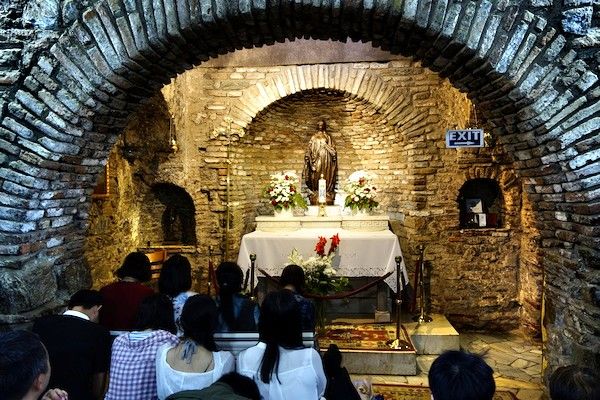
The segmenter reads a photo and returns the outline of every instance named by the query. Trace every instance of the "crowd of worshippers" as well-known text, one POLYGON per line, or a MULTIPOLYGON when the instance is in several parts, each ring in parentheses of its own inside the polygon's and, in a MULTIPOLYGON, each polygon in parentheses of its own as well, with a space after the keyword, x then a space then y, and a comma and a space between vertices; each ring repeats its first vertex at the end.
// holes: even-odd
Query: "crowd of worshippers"
MULTIPOLYGON (((16 330, 0 334, 0 400, 90 400, 95 399, 118 400, 190 399, 213 400, 275 400, 293 399, 364 400, 354 386, 346 369, 342 367, 342 355, 335 345, 330 346, 322 358, 314 348, 304 346, 302 332, 314 330, 315 312, 312 302, 301 295, 304 279, 302 268, 294 265, 284 268, 280 281, 283 289, 267 293, 260 306, 242 294, 243 272, 237 264, 225 261, 215 270, 219 293, 215 298, 192 292, 191 267, 187 258, 175 254, 164 263, 158 282, 158 293, 144 283, 150 280, 150 262, 144 254, 135 252, 128 255, 116 274, 119 280, 97 291, 81 290, 72 296, 64 314, 44 317, 35 322, 31 331, 16 330), (214 338, 215 332, 243 332, 258 331, 258 343, 234 356, 230 351, 219 351, 214 338)), ((496 389, 492 370, 480 356, 460 351, 449 351, 438 357, 429 369, 429 383, 433 400, 492 400, 496 389)), ((570 366, 559 368, 551 375, 549 387, 552 400, 600 400, 600 383, 597 373, 589 369, 570 366)))

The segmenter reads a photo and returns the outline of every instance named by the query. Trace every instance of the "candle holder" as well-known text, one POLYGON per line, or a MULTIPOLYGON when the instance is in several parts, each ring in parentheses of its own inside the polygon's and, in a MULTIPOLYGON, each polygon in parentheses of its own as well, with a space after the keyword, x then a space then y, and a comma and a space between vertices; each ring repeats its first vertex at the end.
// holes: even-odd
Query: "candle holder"
POLYGON ((326 212, 325 203, 321 202, 319 202, 319 217, 324 217, 326 216, 326 212))

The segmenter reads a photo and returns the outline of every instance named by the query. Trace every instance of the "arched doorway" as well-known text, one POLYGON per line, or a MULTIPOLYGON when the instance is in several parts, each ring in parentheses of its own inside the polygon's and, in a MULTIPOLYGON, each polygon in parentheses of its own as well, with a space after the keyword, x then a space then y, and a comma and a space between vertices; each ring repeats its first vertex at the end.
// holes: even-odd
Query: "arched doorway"
POLYGON ((216 54, 301 36, 337 40, 364 40, 391 52, 415 56, 425 65, 447 77, 458 88, 467 91, 491 125, 501 145, 514 157, 517 175, 526 179, 525 188, 532 200, 531 208, 536 225, 542 234, 541 249, 545 270, 550 313, 547 325, 553 350, 549 354, 554 365, 562 354, 579 354, 585 358, 594 357, 599 339, 594 330, 594 318, 582 310, 598 306, 595 295, 584 289, 592 279, 592 268, 598 257, 598 236, 592 204, 597 198, 597 173, 590 164, 597 158, 594 147, 584 144, 598 133, 597 100, 593 90, 597 79, 581 59, 579 71, 566 67, 577 57, 561 35, 526 9, 484 2, 338 3, 299 7, 296 3, 254 4, 179 2, 166 0, 153 7, 146 2, 95 2, 94 7, 82 11, 51 45, 36 51, 30 69, 16 82, 3 107, 3 201, 7 208, 3 214, 3 248, 6 268, 1 275, 6 287, 0 299, 0 311, 7 316, 39 308, 57 296, 57 290, 71 291, 85 279, 86 269, 80 262, 85 224, 93 183, 131 112, 176 74, 216 54), (30 293, 14 288, 14 282, 37 282, 49 288, 42 293, 30 293), (563 283, 577 279, 578 294, 567 305, 563 283), (558 334, 566 329, 571 335, 558 334))

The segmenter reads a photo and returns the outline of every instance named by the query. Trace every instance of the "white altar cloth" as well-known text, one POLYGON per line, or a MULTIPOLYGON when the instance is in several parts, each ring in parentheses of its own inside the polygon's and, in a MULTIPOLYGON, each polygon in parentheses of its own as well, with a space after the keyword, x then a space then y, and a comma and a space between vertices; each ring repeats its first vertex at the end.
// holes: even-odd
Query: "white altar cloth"
MULTIPOLYGON (((257 254, 255 266, 264 270, 271 275, 280 276, 283 269, 289 262, 288 258, 294 248, 306 259, 317 254, 314 250, 320 235, 328 240, 325 251, 328 252, 332 235, 339 234, 340 242, 337 252, 339 256, 334 257, 334 266, 339 276, 354 277, 379 277, 396 270, 395 256, 402 256, 401 249, 396 235, 389 230, 372 232, 364 232, 350 231, 338 228, 319 228, 317 229, 303 229, 287 232, 268 232, 256 231, 243 236, 237 262, 245 273, 250 267, 250 254, 257 254)), ((396 293, 396 277, 395 272, 385 280, 389 287, 396 293)), ((409 282, 403 258, 401 266, 405 282, 409 282)), ((257 270, 256 277, 260 274, 257 270)))

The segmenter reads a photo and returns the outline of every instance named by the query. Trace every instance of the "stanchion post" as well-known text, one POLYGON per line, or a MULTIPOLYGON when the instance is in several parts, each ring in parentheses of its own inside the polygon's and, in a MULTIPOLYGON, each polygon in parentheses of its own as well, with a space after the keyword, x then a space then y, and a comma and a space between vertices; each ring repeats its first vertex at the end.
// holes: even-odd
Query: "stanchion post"
POLYGON ((208 248, 209 261, 208 262, 208 277, 207 281, 208 281, 207 285, 208 295, 211 296, 212 286, 213 269, 212 260, 212 252, 213 248, 211 244, 208 248))
POLYGON ((255 268, 256 254, 252 253, 250 256, 251 267, 250 272, 250 286, 251 300, 255 301, 256 300, 256 296, 254 294, 254 288, 255 268))
POLYGON ((409 350, 412 346, 407 342, 401 338, 401 315, 402 297, 401 272, 402 274, 401 268, 402 256, 395 256, 396 268, 396 329, 395 340, 389 341, 387 343, 392 349, 403 350, 409 350))
POLYGON ((400 340, 401 318, 402 294, 402 287, 400 282, 401 266, 402 256, 395 256, 396 270, 396 289, 397 287, 396 296, 396 340, 400 340))
POLYGON ((422 255, 424 251, 424 246, 419 244, 419 249, 421 252, 421 261, 419 267, 419 274, 420 280, 419 278, 420 300, 420 314, 412 318, 419 324, 431 322, 432 318, 428 315, 426 315, 425 310, 425 298, 424 275, 424 268, 425 262, 423 259, 422 255))

